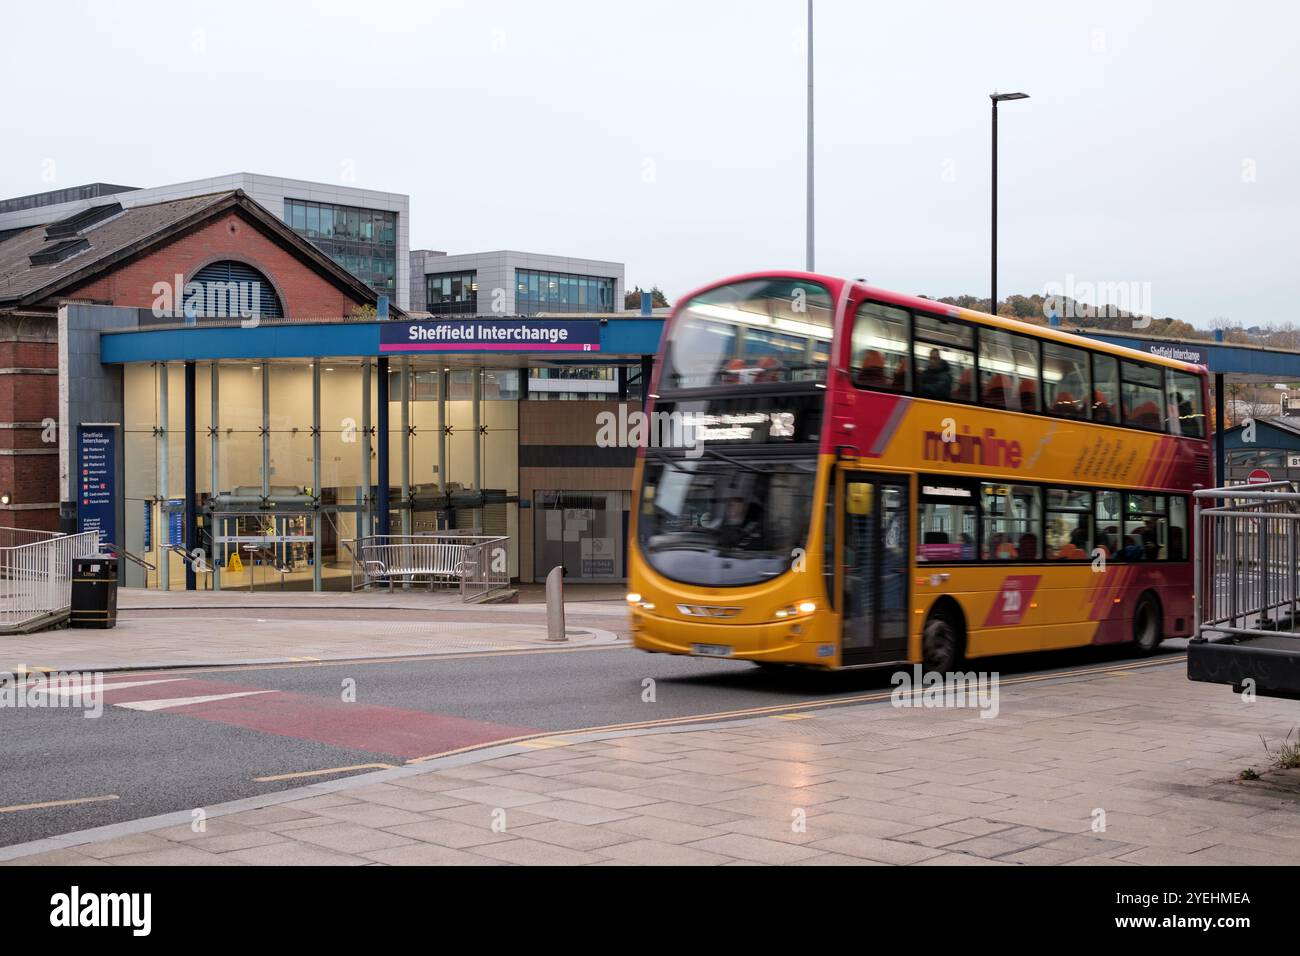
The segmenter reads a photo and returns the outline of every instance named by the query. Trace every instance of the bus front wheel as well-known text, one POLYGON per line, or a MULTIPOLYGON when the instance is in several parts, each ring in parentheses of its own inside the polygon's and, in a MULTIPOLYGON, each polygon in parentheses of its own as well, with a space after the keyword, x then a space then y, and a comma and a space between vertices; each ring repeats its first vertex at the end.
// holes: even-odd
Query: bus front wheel
POLYGON ((951 612, 944 608, 937 608, 931 612, 923 631, 922 652, 924 670, 945 673, 953 672, 959 666, 962 657, 961 644, 961 629, 951 612))
POLYGON ((1155 597, 1149 593, 1141 595, 1134 612, 1133 623, 1134 646, 1141 655, 1149 655, 1156 651, 1163 640, 1160 617, 1160 607, 1155 597))

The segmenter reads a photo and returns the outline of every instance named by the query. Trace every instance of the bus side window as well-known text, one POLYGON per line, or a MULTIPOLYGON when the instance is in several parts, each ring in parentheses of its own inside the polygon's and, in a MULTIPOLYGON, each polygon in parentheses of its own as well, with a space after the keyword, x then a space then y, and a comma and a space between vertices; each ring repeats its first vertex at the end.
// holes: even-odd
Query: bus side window
POLYGON ((1187 500, 1181 496, 1169 496, 1169 527, 1168 532, 1167 559, 1173 561, 1182 561, 1188 558, 1187 549, 1187 500))
POLYGON ((980 402, 988 407, 1031 412, 1038 410, 1038 342, 1034 339, 989 328, 979 330, 980 378, 980 402))
POLYGON ((1117 491, 1098 491, 1095 495, 1096 514, 1095 512, 1096 545, 1105 549, 1107 560, 1123 560, 1120 532, 1122 520, 1121 494, 1117 491))
POLYGON ((1072 418, 1088 418, 1088 396, 1091 390, 1088 357, 1087 351, 1050 342, 1043 342, 1043 380, 1047 403, 1046 410, 1054 415, 1072 418))
POLYGON ((1116 423, 1119 406, 1119 379, 1118 360, 1112 356, 1093 353, 1093 379, 1092 420, 1107 423, 1116 423))
POLYGON ((973 327, 918 313, 914 318, 915 334, 915 351, 913 357, 915 372, 915 394, 919 397, 947 401, 975 401, 975 392, 973 375, 975 366, 974 331, 973 327))
POLYGON ((1046 490, 1045 555, 1048 560, 1090 560, 1093 546, 1092 523, 1093 501, 1091 492, 1060 488, 1050 488, 1046 490))
POLYGON ((1126 360, 1121 363, 1123 406, 1123 421, 1127 424, 1154 431, 1162 431, 1165 427, 1165 417, 1163 413, 1163 368, 1126 360))
POLYGON ((906 391, 910 385, 909 374, 910 315, 907 311, 867 301, 858 308, 853 328, 851 366, 854 385, 861 388, 896 391, 906 391))
POLYGON ((1200 382, 1196 376, 1167 369, 1166 380, 1167 406, 1171 433, 1191 437, 1202 438, 1205 434, 1205 419, 1200 382))

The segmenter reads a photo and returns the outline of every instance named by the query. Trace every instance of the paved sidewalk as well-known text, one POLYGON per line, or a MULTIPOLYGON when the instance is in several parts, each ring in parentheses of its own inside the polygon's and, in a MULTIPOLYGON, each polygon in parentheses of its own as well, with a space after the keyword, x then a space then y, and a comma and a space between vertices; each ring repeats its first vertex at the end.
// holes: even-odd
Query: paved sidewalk
POLYGON ((112 629, 57 629, 25 635, 0 635, 0 672, 15 673, 30 670, 91 671, 399 657, 535 649, 556 649, 615 644, 626 627, 627 613, 624 601, 566 604, 567 642, 548 643, 545 605, 466 605, 436 593, 367 593, 314 595, 309 592, 268 593, 153 591, 131 589, 120 592, 118 624, 112 629))
POLYGON ((555 736, 209 808, 203 833, 191 829, 192 810, 0 850, 14 864, 272 864, 792 864, 1068 864, 1300 864, 1300 794, 1233 780, 1242 768, 1266 764, 1259 735, 1275 743, 1300 720, 1295 702, 1262 700, 1245 704, 1226 688, 1187 682, 1181 661, 1141 669, 1125 665, 1055 682, 1032 676, 1002 683, 999 716, 985 720, 975 710, 898 708, 882 703, 823 710, 793 710, 738 722, 663 730, 555 736))

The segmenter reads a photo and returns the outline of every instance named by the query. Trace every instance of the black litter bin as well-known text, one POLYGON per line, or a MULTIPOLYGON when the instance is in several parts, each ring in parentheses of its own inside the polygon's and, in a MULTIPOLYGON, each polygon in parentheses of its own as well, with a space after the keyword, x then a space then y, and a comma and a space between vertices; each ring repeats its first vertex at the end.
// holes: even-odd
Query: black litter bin
POLYGON ((118 578, 118 558, 96 554, 90 557, 74 558, 72 564, 71 610, 69 626, 76 628, 113 628, 116 622, 118 578))

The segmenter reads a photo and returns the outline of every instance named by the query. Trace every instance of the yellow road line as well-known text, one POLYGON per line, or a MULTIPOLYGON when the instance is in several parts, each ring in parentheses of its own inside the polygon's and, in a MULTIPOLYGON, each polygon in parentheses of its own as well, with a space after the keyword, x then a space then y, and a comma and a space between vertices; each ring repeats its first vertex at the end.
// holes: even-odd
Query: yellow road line
POLYGON ((780 714, 772 715, 772 719, 791 721, 792 720, 796 720, 813 719, 814 715, 808 714, 803 714, 787 713, 785 714, 780 714))
POLYGON ((265 776, 253 778, 255 782, 269 782, 343 773, 354 771, 369 770, 395 769, 395 765, 384 763, 369 763, 363 764, 317 770, 265 776))
MULTIPOLYGON (((420 764, 431 760, 498 746, 517 745, 545 738, 558 738, 587 734, 658 728, 782 714, 790 711, 818 709, 860 703, 876 702, 891 699, 893 690, 868 694, 700 714, 557 731, 500 739, 409 759, 406 764, 420 764)), ((1186 654, 1119 665, 1096 665, 1072 670, 1000 679, 999 686, 1054 680, 1075 676, 1098 675, 1117 670, 1131 670, 1177 663, 1186 659, 1186 654)))
POLYGON ((103 795, 92 797, 17 805, 0 807, 0 813, 8 813, 28 810, 68 806, 89 803, 112 801, 120 799, 119 795, 103 795))

